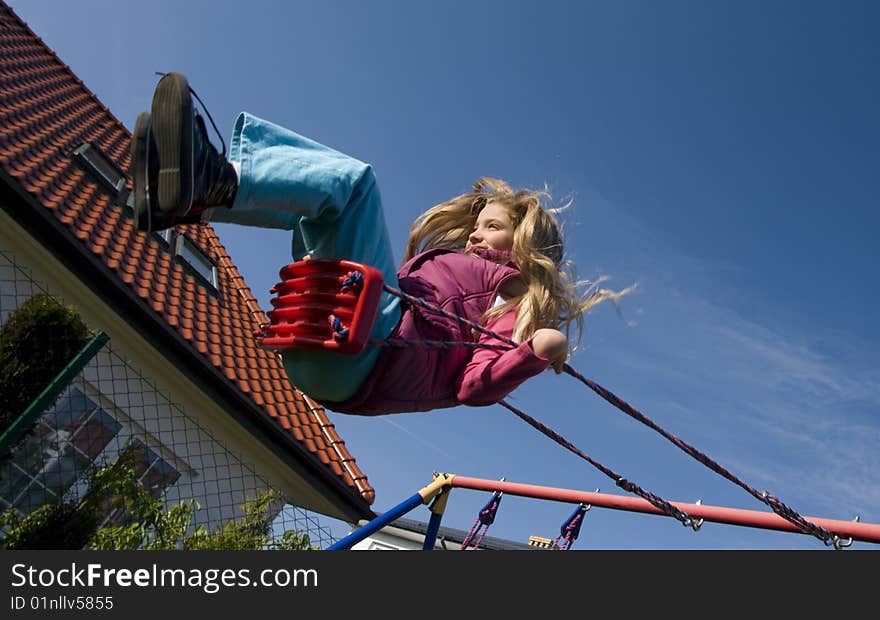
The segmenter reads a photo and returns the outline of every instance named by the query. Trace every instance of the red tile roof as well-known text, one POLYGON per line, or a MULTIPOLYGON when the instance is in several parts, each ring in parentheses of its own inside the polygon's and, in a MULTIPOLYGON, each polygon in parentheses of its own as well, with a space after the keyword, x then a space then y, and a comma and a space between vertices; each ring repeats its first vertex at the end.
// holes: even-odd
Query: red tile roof
POLYGON ((290 442, 298 442, 367 504, 372 504, 375 494, 322 408, 292 389, 277 355, 258 347, 251 333, 266 318, 211 226, 180 226, 218 266, 219 297, 210 294, 175 260, 155 237, 135 231, 131 215, 112 205, 109 192, 71 159, 72 151, 85 142, 92 142, 121 170, 128 171, 130 132, 14 12, 0 0, 0 168, 110 270, 139 297, 144 310, 174 328, 193 348, 286 432, 290 442))

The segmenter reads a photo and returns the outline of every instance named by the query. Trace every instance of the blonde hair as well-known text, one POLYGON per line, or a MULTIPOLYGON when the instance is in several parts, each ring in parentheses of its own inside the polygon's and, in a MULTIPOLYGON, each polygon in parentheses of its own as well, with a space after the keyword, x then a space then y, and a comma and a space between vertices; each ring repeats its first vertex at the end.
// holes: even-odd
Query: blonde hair
POLYGON ((481 319, 483 323, 503 314, 513 307, 517 307, 513 339, 519 342, 527 340, 540 328, 556 328, 570 337, 571 328, 575 327, 575 341, 579 340, 583 329, 583 316, 590 308, 608 299, 618 307, 618 299, 632 291, 633 287, 617 292, 598 287, 605 277, 591 283, 575 281, 573 264, 564 259, 562 235, 555 214, 569 206, 570 202, 558 208, 545 207, 542 202, 551 202, 547 190, 515 190, 502 180, 483 176, 473 184, 473 191, 432 207, 416 219, 411 226, 404 262, 421 252, 434 248, 463 249, 481 211, 489 202, 505 206, 514 228, 512 259, 517 266, 527 289, 525 293, 487 311, 481 319), (585 283, 589 285, 585 291, 579 292, 585 283))

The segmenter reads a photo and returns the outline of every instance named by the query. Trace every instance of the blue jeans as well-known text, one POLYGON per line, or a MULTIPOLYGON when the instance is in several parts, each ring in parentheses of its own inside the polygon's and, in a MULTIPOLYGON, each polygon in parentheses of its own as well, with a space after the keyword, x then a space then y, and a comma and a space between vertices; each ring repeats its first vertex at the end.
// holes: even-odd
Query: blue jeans
MULTIPOLYGON (((228 158, 240 166, 239 186, 232 209, 216 208, 211 216, 211 221, 293 231, 292 255, 295 261, 308 254, 315 258, 347 259, 373 266, 381 271, 385 282, 396 284, 396 269, 378 188, 371 166, 284 128, 243 112, 236 120, 228 158)), ((300 390, 320 401, 343 401, 354 395, 374 367, 380 348, 368 344, 364 352, 356 356, 341 355, 326 351, 291 349, 283 352, 284 367, 290 379, 300 390)), ((387 338, 401 318, 400 300, 383 291, 371 338, 387 338)))

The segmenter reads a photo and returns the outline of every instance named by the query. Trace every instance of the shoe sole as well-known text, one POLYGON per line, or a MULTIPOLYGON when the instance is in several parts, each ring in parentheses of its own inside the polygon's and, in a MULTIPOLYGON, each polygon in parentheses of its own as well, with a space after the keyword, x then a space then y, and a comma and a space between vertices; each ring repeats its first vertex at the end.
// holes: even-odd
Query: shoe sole
POLYGON ((157 148, 160 168, 158 178, 158 206, 161 211, 182 216, 187 214, 192 205, 193 189, 193 109, 188 82, 184 76, 178 73, 168 73, 162 77, 157 85, 152 102, 152 129, 157 148))
POLYGON ((131 143, 131 174, 133 181, 134 205, 134 221, 137 229, 143 231, 150 231, 150 211, 148 205, 149 196, 148 183, 148 167, 147 152, 150 127, 150 113, 142 112, 137 117, 131 143))

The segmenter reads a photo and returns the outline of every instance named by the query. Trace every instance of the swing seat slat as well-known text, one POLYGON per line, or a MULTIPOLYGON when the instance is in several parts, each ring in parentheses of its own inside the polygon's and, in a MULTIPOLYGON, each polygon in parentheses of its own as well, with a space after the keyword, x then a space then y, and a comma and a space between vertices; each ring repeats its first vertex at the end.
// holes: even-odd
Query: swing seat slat
POLYGON ((255 334, 260 345, 271 350, 299 348, 328 350, 347 355, 355 355, 363 351, 370 337, 383 287, 383 279, 380 271, 367 265, 347 260, 311 259, 292 263, 282 268, 279 273, 281 281, 270 290, 275 296, 270 300, 273 307, 267 314, 269 322, 261 327, 255 334))

